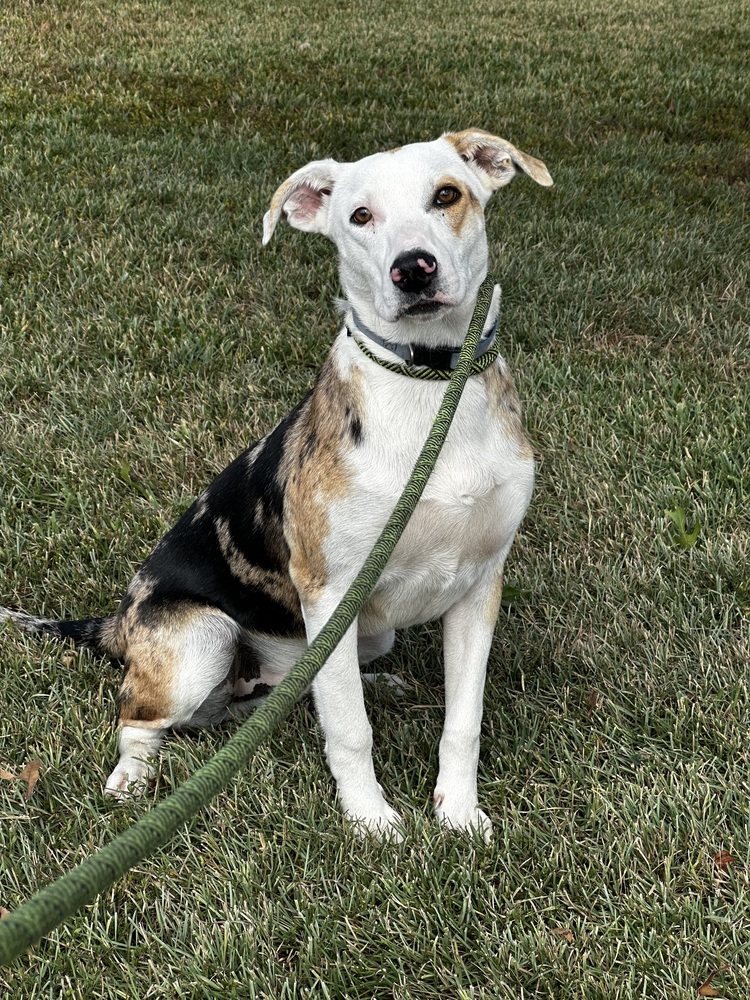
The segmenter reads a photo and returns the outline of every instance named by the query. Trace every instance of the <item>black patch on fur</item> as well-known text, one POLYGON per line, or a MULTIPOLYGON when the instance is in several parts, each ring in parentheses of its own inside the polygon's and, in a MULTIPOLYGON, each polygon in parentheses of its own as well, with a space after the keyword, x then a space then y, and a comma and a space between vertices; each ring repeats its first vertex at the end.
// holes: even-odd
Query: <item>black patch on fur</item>
POLYGON ((341 430, 340 436, 342 440, 348 434, 355 446, 361 443, 363 436, 362 422, 357 411, 353 409, 351 405, 347 404, 344 411, 344 417, 345 423, 341 430))
POLYGON ((359 445, 363 439, 363 434, 362 423, 360 419, 356 414, 350 420, 349 429, 352 440, 355 445, 359 445))
POLYGON ((224 524, 238 553, 251 565, 277 575, 280 580, 287 578, 290 554, 283 535, 284 479, 281 471, 287 438, 307 406, 307 396, 267 437, 244 452, 223 470, 149 555, 141 568, 140 579, 147 578, 152 587, 151 593, 139 604, 139 617, 146 621, 162 614, 168 607, 185 601, 217 607, 248 630, 281 636, 304 635, 304 625, 298 598, 281 603, 268 587, 245 583, 233 573, 221 549, 215 523, 220 520, 224 524), (195 516, 200 504, 206 509, 204 517, 195 516), (248 458, 252 453, 254 460, 248 469, 248 458))
POLYGON ((308 461, 314 453, 318 446, 318 437, 316 431, 313 429, 309 431, 304 443, 300 450, 299 461, 300 467, 308 461))
POLYGON ((273 690, 273 686, 265 683, 260 683, 255 685, 252 691, 247 694, 233 697, 231 701, 235 702, 254 701, 267 696, 273 690))
POLYGON ((119 608, 118 613, 122 616, 126 614, 134 603, 134 596, 129 590, 122 599, 119 608))
POLYGON ((237 646, 233 666, 233 677, 234 681, 243 680, 247 682, 259 678, 261 673, 261 661, 255 649, 247 642, 240 641, 237 646))
POLYGON ((47 634, 61 640, 70 640, 78 647, 85 647, 90 648, 100 654, 108 652, 107 648, 101 644, 101 628, 110 619, 106 616, 74 621, 66 620, 53 620, 41 619, 26 615, 22 612, 17 612, 15 616, 11 614, 11 620, 15 621, 18 627, 26 631, 47 634))

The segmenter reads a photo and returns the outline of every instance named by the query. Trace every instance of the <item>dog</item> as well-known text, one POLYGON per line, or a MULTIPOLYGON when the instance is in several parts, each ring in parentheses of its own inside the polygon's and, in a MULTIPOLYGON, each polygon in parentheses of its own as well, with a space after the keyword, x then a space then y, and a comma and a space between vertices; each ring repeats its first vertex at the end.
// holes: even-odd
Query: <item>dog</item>
MULTIPOLYGON (((308 163, 280 185, 264 218, 263 245, 268 243, 282 217, 296 229, 324 234, 337 246, 346 320, 309 394, 269 433, 223 470, 144 560, 114 616, 61 622, 2 609, 20 627, 70 640, 123 663, 124 676, 119 694, 119 760, 104 789, 118 798, 142 791, 153 775, 154 759, 168 729, 212 724, 246 714, 290 668, 323 626, 356 575, 396 503, 429 430, 469 323, 489 263, 483 211, 492 193, 522 173, 544 187, 553 184, 545 164, 486 131, 469 129, 347 162, 328 159, 308 163), (438 380, 410 377, 428 372, 438 380)), ((360 666, 391 650, 396 629, 443 618, 446 719, 439 746, 439 771, 433 798, 436 815, 446 826, 491 837, 491 821, 478 805, 477 772, 486 665, 501 601, 504 562, 531 498, 534 476, 533 453, 522 426, 519 398, 506 364, 493 350, 501 295, 497 286, 477 352, 493 362, 469 379, 442 452, 415 512, 366 605, 311 685, 342 810, 359 833, 400 839, 400 817, 385 798, 372 764, 372 732, 365 709, 360 666)))

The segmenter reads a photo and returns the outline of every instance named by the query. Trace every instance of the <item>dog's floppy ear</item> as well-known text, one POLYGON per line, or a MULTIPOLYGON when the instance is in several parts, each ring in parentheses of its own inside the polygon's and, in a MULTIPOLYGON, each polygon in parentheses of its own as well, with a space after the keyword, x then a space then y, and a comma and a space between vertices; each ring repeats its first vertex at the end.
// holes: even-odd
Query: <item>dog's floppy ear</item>
POLYGON ((451 144, 465 162, 477 171, 485 184, 493 191, 509 183, 520 172, 526 174, 539 184, 546 187, 552 186, 553 181, 545 165, 539 160, 521 151, 505 140, 479 129, 469 129, 456 133, 445 133, 443 138, 451 144))
POLYGON ((272 199, 270 209, 264 216, 263 233, 263 246, 269 242, 279 220, 283 216, 294 227, 307 232, 326 232, 328 219, 328 199, 342 164, 332 159, 311 162, 299 169, 280 185, 272 199))

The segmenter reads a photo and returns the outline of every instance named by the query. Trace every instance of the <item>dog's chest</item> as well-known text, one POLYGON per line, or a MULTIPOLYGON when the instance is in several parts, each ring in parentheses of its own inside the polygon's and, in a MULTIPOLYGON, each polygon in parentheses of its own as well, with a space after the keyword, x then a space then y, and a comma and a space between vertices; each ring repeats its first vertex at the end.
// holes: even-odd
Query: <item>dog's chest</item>
MULTIPOLYGON (((533 480, 533 459, 521 426, 515 387, 502 367, 494 377, 470 379, 440 456, 419 503, 362 616, 371 631, 402 626, 439 617, 503 559, 528 504, 533 480)), ((411 472, 445 390, 445 385, 417 383, 401 375, 382 380, 378 372, 373 390, 365 395, 362 442, 349 456, 351 480, 348 496, 331 511, 330 532, 326 547, 329 563, 335 574, 352 578, 386 522, 411 472)))

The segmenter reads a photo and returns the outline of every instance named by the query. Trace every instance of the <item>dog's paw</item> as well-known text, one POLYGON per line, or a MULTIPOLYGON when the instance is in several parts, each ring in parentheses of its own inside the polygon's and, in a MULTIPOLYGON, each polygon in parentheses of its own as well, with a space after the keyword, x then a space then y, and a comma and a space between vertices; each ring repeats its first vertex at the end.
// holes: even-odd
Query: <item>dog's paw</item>
POLYGON ((347 820, 352 824, 356 836, 360 839, 371 837, 378 840, 399 843, 404 840, 403 823, 400 815, 383 800, 379 808, 366 813, 346 811, 345 815, 347 820))
POLYGON ((470 835, 479 834, 486 844, 490 842, 492 835, 492 823, 488 816, 474 803, 464 802, 457 802, 451 807, 447 796, 437 791, 434 797, 435 813, 437 817, 444 826, 450 829, 464 832, 470 835))
POLYGON ((149 781, 153 778, 155 772, 153 767, 148 761, 133 758, 120 761, 107 780, 104 790, 104 794, 123 801, 143 794, 147 789, 149 781))

